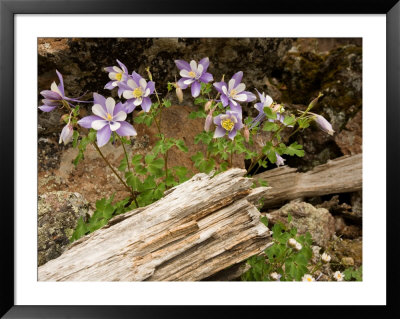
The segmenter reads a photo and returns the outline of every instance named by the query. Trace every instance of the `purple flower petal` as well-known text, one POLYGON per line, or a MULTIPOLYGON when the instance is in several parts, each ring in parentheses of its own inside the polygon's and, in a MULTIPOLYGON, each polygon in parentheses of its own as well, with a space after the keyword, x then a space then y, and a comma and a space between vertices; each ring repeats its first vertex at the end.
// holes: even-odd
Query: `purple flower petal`
POLYGON ((50 112, 56 108, 56 106, 53 106, 43 105, 38 108, 44 112, 50 112))
POLYGON ((117 62, 122 69, 125 73, 128 73, 128 70, 126 66, 121 62, 117 59, 116 60, 117 62))
POLYGON ((55 100, 61 100, 62 98, 59 94, 50 90, 44 90, 39 93, 46 99, 55 100))
POLYGON ((241 118, 242 110, 241 106, 237 103, 235 106, 230 100, 230 106, 231 110, 240 114, 240 118, 241 118))
POLYGON ((188 79, 186 78, 182 78, 177 82, 179 83, 177 83, 180 88, 183 89, 185 89, 189 86, 183 82, 188 79))
POLYGON ((110 73, 111 72, 115 72, 115 71, 112 66, 108 66, 110 67, 105 67, 104 70, 110 73))
POLYGON ((222 137, 225 135, 226 131, 225 129, 219 126, 217 126, 214 134, 213 138, 217 138, 222 137))
POLYGON ((134 80, 139 87, 139 82, 142 77, 143 76, 141 76, 137 73, 134 71, 132 72, 132 76, 133 82, 134 80))
POLYGON ((125 112, 126 114, 125 109, 125 105, 123 103, 119 102, 115 105, 113 113, 113 117, 114 116, 120 112, 121 111, 125 112))
POLYGON ((247 99, 246 102, 250 102, 255 100, 256 98, 256 97, 253 93, 246 91, 244 91, 239 94, 243 94, 247 95, 247 99))
POLYGON ((125 110, 125 111, 128 115, 129 113, 134 112, 132 111, 136 108, 136 104, 135 106, 132 99, 130 100, 129 100, 124 104, 125 110))
POLYGON ((189 63, 183 60, 175 60, 175 63, 178 68, 178 69, 182 70, 183 69, 189 71, 191 71, 191 67, 190 67, 189 63))
POLYGON ((227 96, 226 95, 222 93, 221 96, 221 101, 224 107, 228 105, 229 104, 229 100, 227 96))
POLYGON ((83 118, 77 122, 82 127, 90 129, 93 121, 100 120, 104 120, 101 117, 93 115, 89 116, 87 116, 83 118))
POLYGON ((205 72, 205 74, 204 72, 200 78, 200 81, 206 83, 213 81, 213 77, 212 74, 205 72))
POLYGON ((256 103, 254 107, 261 113, 264 113, 263 107, 263 103, 256 103))
POLYGON ((61 106, 62 104, 61 100, 56 100, 42 99, 42 103, 45 105, 50 106, 61 106))
POLYGON ((152 104, 150 98, 148 97, 144 97, 141 104, 142 109, 146 112, 149 112, 151 105, 152 104))
POLYGON ((115 88, 114 84, 113 86, 114 81, 110 81, 105 85, 104 89, 106 89, 111 90, 115 88))
POLYGON ((118 122, 121 124, 120 128, 116 130, 116 133, 121 136, 136 136, 137 134, 137 133, 133 126, 130 124, 124 121, 120 121, 122 122, 118 122))
POLYGON ((152 94, 154 92, 155 88, 155 82, 151 81, 150 80, 147 84, 146 89, 150 89, 150 94, 152 94))
POLYGON ((217 90, 219 92, 222 94, 225 92, 222 91, 222 87, 224 86, 227 87, 227 84, 226 83, 222 81, 223 82, 217 82, 213 84, 214 86, 217 90))
POLYGON ((233 140, 237 133, 237 131, 238 130, 234 129, 233 130, 229 132, 228 137, 232 140, 233 140))
POLYGON ((195 97, 199 96, 201 88, 201 86, 199 82, 196 81, 192 83, 191 88, 191 92, 193 97, 195 97))
POLYGON ((235 81, 234 87, 235 87, 240 84, 243 76, 243 72, 241 71, 240 71, 236 73, 232 76, 232 79, 236 80, 235 81))
POLYGON ((111 130, 109 125, 105 125, 103 128, 98 131, 97 132, 97 143, 99 147, 101 147, 105 145, 109 141, 111 134, 111 130))
POLYGON ((200 60, 199 64, 203 65, 203 72, 206 72, 208 68, 209 64, 209 58, 207 57, 205 58, 204 58, 201 60, 200 60))
POLYGON ((104 97, 101 95, 95 92, 94 91, 93 96, 94 104, 99 104, 104 107, 105 112, 106 111, 105 107, 106 101, 105 97, 104 97))
POLYGON ((60 83, 58 87, 61 92, 63 96, 65 96, 64 87, 64 85, 63 78, 61 74, 57 69, 56 72, 59 79, 60 83))
POLYGON ((118 95, 120 99, 124 91, 124 89, 120 87, 118 87, 118 95))
POLYGON ((214 124, 220 126, 221 124, 221 115, 222 114, 218 115, 215 117, 214 118, 214 124))

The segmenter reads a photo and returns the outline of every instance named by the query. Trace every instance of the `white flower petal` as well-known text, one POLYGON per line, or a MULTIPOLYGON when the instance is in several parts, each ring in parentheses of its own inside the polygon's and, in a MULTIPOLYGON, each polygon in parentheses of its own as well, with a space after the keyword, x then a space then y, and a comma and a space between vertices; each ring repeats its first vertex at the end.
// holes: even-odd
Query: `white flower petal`
POLYGON ((238 93, 239 93, 245 90, 246 87, 244 83, 241 83, 235 87, 235 91, 238 93))
POLYGON ((137 88, 137 85, 133 79, 130 79, 127 81, 127 85, 133 89, 137 88))
POLYGON ((106 100, 106 106, 107 112, 111 115, 113 115, 113 113, 115 106, 115 101, 112 97, 108 97, 106 100))
POLYGON ((229 93, 234 87, 235 83, 235 79, 231 79, 228 83, 228 87, 229 93))
POLYGON ((222 86, 221 88, 224 94, 227 95, 228 95, 227 87, 226 86, 222 86))
POLYGON ((196 61, 192 60, 190 63, 191 70, 196 73, 197 69, 197 65, 196 61))
POLYGON ((151 89, 147 88, 143 96, 146 97, 150 94, 150 90, 151 89))
POLYGON ((96 130, 100 130, 101 129, 106 125, 108 124, 108 121, 104 120, 96 120, 92 122, 91 127, 96 130))
POLYGON ((239 94, 234 97, 236 99, 234 100, 240 101, 242 102, 247 100, 247 95, 245 94, 239 94))
POLYGON ((111 122, 109 123, 111 131, 115 131, 119 129, 121 125, 119 122, 111 122))
POLYGON ((107 114, 105 112, 104 108, 99 104, 94 104, 92 108, 92 112, 96 115, 106 119, 107 118, 107 114))
POLYGON ((113 66, 114 71, 117 73, 123 73, 123 70, 116 66, 113 66))
POLYGON ((203 72, 203 68, 204 68, 202 64, 198 64, 197 72, 195 73, 200 74, 204 73, 203 72))
POLYGON ((264 107, 268 106, 269 107, 273 102, 273 100, 268 94, 265 98, 263 105, 264 107))
POLYGON ((114 72, 110 72, 108 75, 111 80, 117 80, 116 78, 116 74, 118 74, 114 72))
POLYGON ((53 82, 51 85, 51 91, 58 93, 61 97, 62 96, 61 92, 57 86, 56 82, 53 82))
POLYGON ((140 84, 141 88, 143 88, 144 91, 147 85, 147 83, 145 79, 143 78, 142 77, 139 81, 139 86, 140 84))
POLYGON ((134 105, 137 106, 141 104, 142 102, 142 98, 138 98, 134 101, 134 105))
POLYGON ((191 76, 189 75, 189 71, 188 71, 184 69, 183 68, 180 72, 180 75, 185 78, 190 78, 191 76))
POLYGON ((189 85, 195 81, 194 79, 187 79, 189 80, 185 80, 183 83, 187 85, 189 85))
POLYGON ((127 118, 127 114, 123 111, 118 112, 114 117, 113 115, 113 121, 123 121, 127 118))
POLYGON ((119 82, 115 81, 110 84, 115 87, 119 84, 117 83, 119 82))
POLYGON ((129 90, 125 90, 123 93, 123 97, 126 99, 131 99, 135 96, 133 96, 133 91, 129 90))

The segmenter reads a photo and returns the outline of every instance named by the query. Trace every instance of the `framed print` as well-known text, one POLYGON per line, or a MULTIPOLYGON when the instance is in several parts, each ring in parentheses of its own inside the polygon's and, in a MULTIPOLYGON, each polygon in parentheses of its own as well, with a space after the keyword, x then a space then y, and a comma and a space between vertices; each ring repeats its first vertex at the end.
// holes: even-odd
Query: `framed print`
POLYGON ((398 151, 399 59, 399 4, 395 2, 328 1, 323 4, 289 1, 284 3, 246 4, 246 9, 205 2, 198 7, 180 2, 118 1, 1 1, 1 123, 3 152, 3 244, 2 315, 6 317, 146 317, 222 315, 231 310, 246 316, 253 311, 293 315, 313 311, 345 316, 369 312, 387 318, 399 313, 393 292, 398 281, 394 269, 398 241, 394 234, 398 151))

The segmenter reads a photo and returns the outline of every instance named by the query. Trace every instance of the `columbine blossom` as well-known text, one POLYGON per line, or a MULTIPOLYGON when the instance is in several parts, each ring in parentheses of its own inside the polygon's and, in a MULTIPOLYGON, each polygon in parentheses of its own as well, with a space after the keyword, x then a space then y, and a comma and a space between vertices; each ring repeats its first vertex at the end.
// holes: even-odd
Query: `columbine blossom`
POLYGON ((344 274, 339 271, 336 271, 333 275, 333 276, 336 280, 337 281, 343 281, 343 280, 345 276, 344 274))
POLYGON ((71 123, 71 114, 70 114, 68 122, 64 127, 61 132, 59 140, 59 143, 64 142, 64 145, 68 144, 72 139, 73 135, 73 127, 71 123))
MULTIPOLYGON (((104 70, 110 73, 108 75, 111 81, 110 81, 106 84, 104 88, 107 89, 111 90, 118 86, 119 83, 122 83, 127 81, 129 77, 128 70, 126 66, 121 62, 118 59, 116 60, 120 67, 115 66, 105 67, 104 70)), ((120 98, 123 92, 123 89, 119 87, 118 90, 118 95, 120 98)))
POLYGON ((286 160, 284 159, 277 153, 275 153, 277 159, 276 164, 278 167, 282 165, 282 166, 285 165, 284 161, 286 160))
POLYGON ((243 72, 239 70, 236 74, 235 73, 227 85, 225 81, 213 83, 215 87, 221 94, 221 101, 224 106, 230 105, 231 110, 237 112, 241 114, 242 112, 241 105, 237 102, 249 102, 253 101, 257 98, 252 92, 244 91, 246 87, 244 83, 241 82, 243 76, 243 72))
POLYGON ((131 113, 136 107, 140 105, 145 112, 149 112, 152 103, 149 97, 155 90, 155 83, 152 81, 146 82, 146 80, 137 73, 133 71, 132 76, 126 83, 120 82, 119 86, 123 91, 123 96, 127 101, 125 109, 126 113, 131 113))
POLYGON ((71 106, 73 106, 69 101, 75 102, 88 103, 87 101, 81 101, 74 98, 70 98, 65 96, 64 85, 63 78, 60 72, 57 69, 56 72, 60 82, 58 86, 55 81, 51 85, 50 90, 44 90, 39 93, 45 98, 42 100, 43 104, 38 108, 44 112, 49 112, 53 110, 59 106, 63 106, 63 100, 71 106))
MULTIPOLYGON (((256 118, 254 118, 250 126, 250 129, 256 126, 264 120, 266 116, 264 109, 265 107, 269 107, 275 112, 277 117, 276 119, 285 125, 284 122, 285 117, 278 111, 282 112, 283 108, 280 104, 274 104, 272 99, 269 95, 265 95, 265 93, 261 93, 257 91, 257 92, 259 96, 260 102, 255 104, 254 106, 258 111, 259 113, 256 118)), ((267 121, 274 122, 272 118, 267 121)), ((291 125, 287 126, 290 127, 294 127, 291 125)))
POLYGON ((81 119, 78 124, 86 128, 92 128, 97 130, 97 142, 99 147, 103 146, 109 141, 112 132, 116 132, 119 136, 133 136, 137 135, 136 131, 133 126, 125 121, 127 114, 124 110, 122 102, 115 104, 115 100, 110 97, 106 99, 102 96, 96 93, 93 94, 95 104, 92 106, 92 111, 95 115, 88 116, 81 119))
POLYGON ((302 281, 310 282, 314 282, 315 280, 310 274, 306 274, 302 277, 302 281))
POLYGON ((200 93, 201 87, 201 83, 207 83, 213 81, 213 77, 210 73, 206 72, 208 68, 209 64, 209 58, 207 57, 199 61, 199 63, 193 60, 189 63, 185 61, 181 60, 175 60, 175 63, 179 70, 182 77, 177 84, 181 89, 185 89, 189 86, 191 86, 191 93, 193 97, 197 97, 200 93))
POLYGON ((335 131, 333 130, 332 126, 323 116, 310 112, 309 113, 313 115, 314 115, 313 118, 317 124, 323 131, 332 136, 333 135, 335 131))
POLYGON ((213 137, 216 138, 223 137, 228 132, 228 136, 232 141, 236 135, 238 130, 240 130, 243 126, 241 116, 242 115, 237 112, 231 111, 227 111, 226 114, 222 114, 218 115, 214 118, 214 124, 216 125, 216 129, 213 137))

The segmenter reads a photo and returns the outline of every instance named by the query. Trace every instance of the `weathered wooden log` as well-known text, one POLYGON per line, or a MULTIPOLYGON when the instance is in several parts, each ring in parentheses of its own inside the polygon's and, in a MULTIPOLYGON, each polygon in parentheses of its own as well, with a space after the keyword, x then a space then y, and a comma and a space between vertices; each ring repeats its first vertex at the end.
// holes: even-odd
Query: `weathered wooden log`
POLYGON ((244 260, 251 256, 259 253, 270 245, 270 231, 260 221, 260 214, 255 204, 269 192, 269 187, 251 188, 253 180, 244 177, 245 169, 231 169, 212 178, 205 174, 197 174, 190 180, 168 191, 165 197, 153 204, 115 217, 103 228, 76 241, 59 257, 46 263, 38 269, 38 280, 43 281, 195 281, 206 278, 219 271, 244 260))
POLYGON ((268 208, 294 199, 340 193, 354 192, 362 189, 362 154, 358 154, 353 156, 345 156, 329 161, 325 164, 317 166, 313 170, 303 173, 298 172, 295 168, 284 166, 258 174, 253 178, 263 180, 268 182, 268 186, 272 187, 263 199, 264 207, 268 208))

